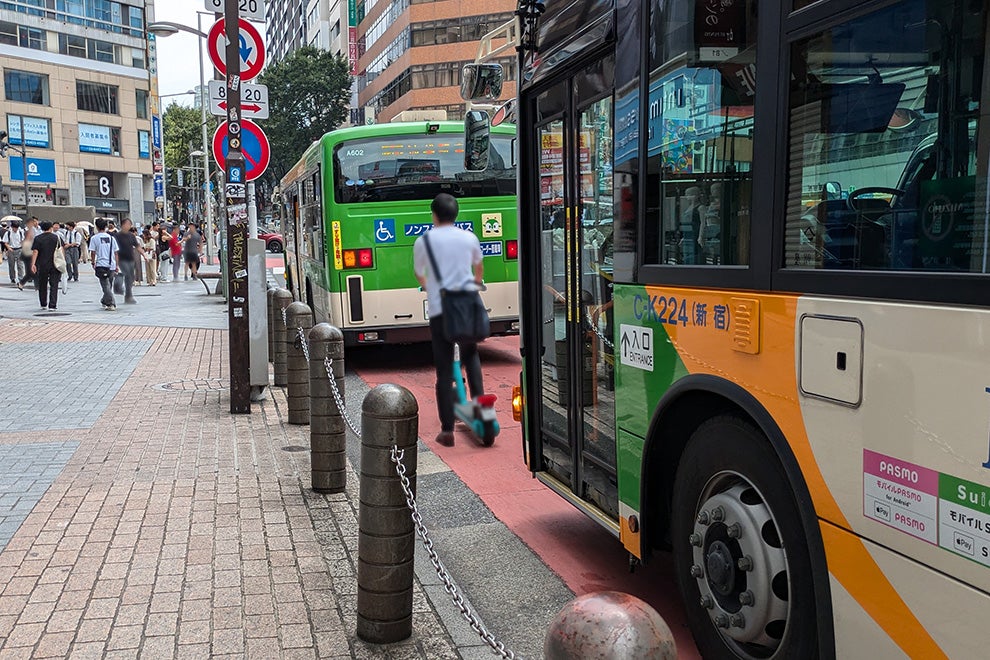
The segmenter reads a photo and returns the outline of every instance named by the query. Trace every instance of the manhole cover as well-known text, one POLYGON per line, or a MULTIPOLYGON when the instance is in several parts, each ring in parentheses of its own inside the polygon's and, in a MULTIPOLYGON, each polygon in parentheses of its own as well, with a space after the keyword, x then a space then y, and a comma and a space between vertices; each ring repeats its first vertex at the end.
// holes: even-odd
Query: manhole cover
POLYGON ((54 311, 56 312, 40 312, 33 315, 39 317, 57 317, 68 316, 71 314, 67 312, 60 312, 54 311))
POLYGON ((9 324, 12 327, 39 327, 48 325, 48 322, 44 321, 16 321, 9 324))
POLYGON ((229 389, 226 380, 214 378, 212 379, 190 379, 158 384, 153 386, 153 389, 161 391, 180 392, 211 391, 219 391, 229 389))
POLYGON ((303 452, 308 450, 308 448, 303 446, 293 445, 289 445, 291 446, 282 447, 282 450, 286 452, 303 452))

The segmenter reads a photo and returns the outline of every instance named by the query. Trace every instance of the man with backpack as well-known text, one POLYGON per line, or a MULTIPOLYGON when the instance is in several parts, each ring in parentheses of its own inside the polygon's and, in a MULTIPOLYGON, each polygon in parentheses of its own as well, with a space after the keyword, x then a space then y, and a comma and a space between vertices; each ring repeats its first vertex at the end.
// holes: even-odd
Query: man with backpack
POLYGON ((116 311, 116 306, 113 291, 113 281, 118 270, 118 256, 119 248, 115 237, 107 232, 107 219, 98 217, 96 224, 98 231, 90 240, 89 248, 91 260, 95 270, 96 275, 100 282, 103 293, 101 301, 102 307, 105 311, 116 311))

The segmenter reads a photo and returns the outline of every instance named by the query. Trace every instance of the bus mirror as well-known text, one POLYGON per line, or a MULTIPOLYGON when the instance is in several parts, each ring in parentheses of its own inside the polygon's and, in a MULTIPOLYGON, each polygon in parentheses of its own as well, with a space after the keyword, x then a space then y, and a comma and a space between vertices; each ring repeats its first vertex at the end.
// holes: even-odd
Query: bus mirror
POLYGON ((488 165, 490 134, 489 117, 485 111, 468 111, 465 116, 465 170, 470 171, 484 171, 488 165))
POLYGON ((497 100, 502 95, 503 73, 502 65, 495 63, 469 63, 463 67, 461 90, 461 98, 466 101, 474 101, 497 100))

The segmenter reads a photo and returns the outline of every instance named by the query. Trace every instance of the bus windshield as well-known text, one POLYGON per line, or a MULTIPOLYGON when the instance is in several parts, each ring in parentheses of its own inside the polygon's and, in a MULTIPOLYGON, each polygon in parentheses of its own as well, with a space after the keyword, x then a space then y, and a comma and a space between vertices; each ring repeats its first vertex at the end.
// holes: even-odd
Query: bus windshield
POLYGON ((443 191, 458 197, 477 197, 515 195, 515 171, 512 156, 512 136, 492 135, 488 169, 472 173, 464 170, 464 139, 459 133, 379 137, 343 142, 335 147, 333 161, 335 188, 335 200, 339 203, 402 201, 431 199, 443 191))

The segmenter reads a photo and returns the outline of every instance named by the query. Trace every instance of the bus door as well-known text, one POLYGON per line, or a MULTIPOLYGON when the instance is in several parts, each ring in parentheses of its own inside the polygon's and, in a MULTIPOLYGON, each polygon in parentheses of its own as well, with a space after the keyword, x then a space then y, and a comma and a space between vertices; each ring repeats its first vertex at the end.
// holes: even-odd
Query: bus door
POLYGON ((613 520, 618 518, 612 324, 612 251, 613 57, 607 57, 541 92, 537 91, 528 101, 536 119, 532 144, 537 152, 530 162, 538 162, 527 185, 537 185, 539 208, 529 210, 540 222, 539 239, 529 250, 541 270, 539 349, 542 358, 537 383, 540 432, 530 439, 531 468, 550 486, 580 506, 593 505, 603 523, 617 533, 613 520))

